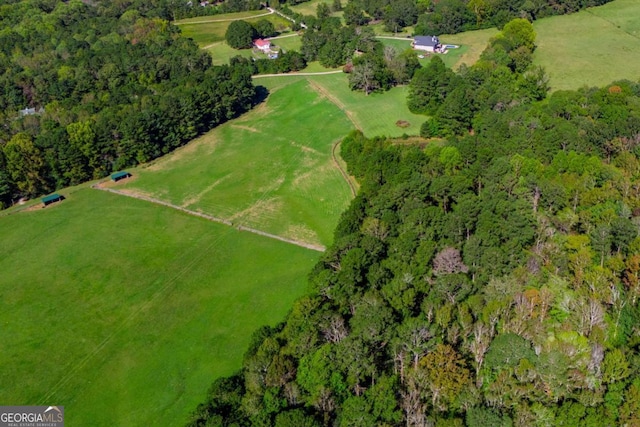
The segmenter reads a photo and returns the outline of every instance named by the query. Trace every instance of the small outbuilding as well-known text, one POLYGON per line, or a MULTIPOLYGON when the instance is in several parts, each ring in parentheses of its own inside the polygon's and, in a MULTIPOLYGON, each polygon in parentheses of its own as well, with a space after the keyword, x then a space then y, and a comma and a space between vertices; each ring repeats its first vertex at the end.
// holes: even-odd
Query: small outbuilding
POLYGON ((117 182, 123 179, 124 179, 128 178, 132 176, 129 172, 125 171, 122 171, 114 173, 111 175, 111 179, 115 182, 117 182))
POLYGON ((419 50, 430 52, 436 52, 440 50, 441 46, 440 42, 437 36, 416 36, 413 41, 412 45, 414 49, 419 50))
POLYGON ((64 200, 64 196, 55 193, 41 199, 41 200, 45 207, 51 204, 64 200))

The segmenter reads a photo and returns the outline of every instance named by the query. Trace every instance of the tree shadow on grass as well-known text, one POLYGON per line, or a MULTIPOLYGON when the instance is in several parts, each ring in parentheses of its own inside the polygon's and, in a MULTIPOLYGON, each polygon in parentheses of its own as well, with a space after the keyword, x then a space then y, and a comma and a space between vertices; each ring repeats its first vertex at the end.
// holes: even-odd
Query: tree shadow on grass
POLYGON ((254 105, 255 106, 263 102, 268 98, 269 92, 267 88, 263 86, 259 85, 255 87, 255 95, 253 99, 254 105))

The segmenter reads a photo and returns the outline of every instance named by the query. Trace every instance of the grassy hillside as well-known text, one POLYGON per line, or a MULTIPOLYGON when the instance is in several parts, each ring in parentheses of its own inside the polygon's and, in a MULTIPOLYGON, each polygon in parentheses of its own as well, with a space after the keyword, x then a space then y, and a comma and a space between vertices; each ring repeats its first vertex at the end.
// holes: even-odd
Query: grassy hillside
POLYGON ((192 39, 201 47, 205 47, 217 42, 224 42, 224 37, 227 29, 231 22, 238 20, 244 20, 251 23, 255 23, 261 19, 265 19, 273 23, 276 30, 280 32, 289 29, 291 23, 285 19, 275 14, 271 14, 267 11, 261 10, 216 15, 205 17, 190 18, 173 22, 181 29, 183 35, 192 39))
POLYGON ((410 113, 406 105, 407 86, 397 87, 383 93, 374 93, 368 96, 361 92, 350 91, 346 74, 340 73, 335 74, 308 76, 291 76, 260 78, 256 79, 256 83, 271 89, 282 87, 287 87, 294 81, 303 79, 308 80, 312 88, 346 112, 355 126, 369 136, 384 135, 394 137, 405 135, 417 135, 426 117, 410 113), (408 127, 403 128, 396 125, 397 120, 402 120, 409 123, 408 127))
POLYGON ((578 88, 584 85, 592 86, 601 85, 619 79, 628 79, 636 81, 640 78, 640 2, 633 0, 616 0, 603 6, 588 9, 572 15, 559 16, 536 21, 534 25, 537 35, 536 43, 538 47, 534 55, 535 64, 545 67, 550 76, 550 82, 553 90, 578 88))
POLYGON ((270 95, 267 102, 240 118, 220 127, 154 164, 136 172, 139 178, 124 186, 131 191, 142 192, 187 208, 200 211, 261 230, 310 243, 330 244, 338 216, 348 205, 351 195, 349 187, 332 159, 332 146, 354 127, 341 110, 319 95, 303 80, 286 86, 270 95))
POLYGON ((0 232, 3 237, 0 268, 6 273, 0 276, 0 339, 6 344, 0 354, 0 402, 65 405, 70 425, 110 426, 115 425, 181 425, 189 411, 202 399, 211 379, 237 370, 251 334, 259 325, 276 323, 285 315, 293 300, 305 291, 305 276, 318 257, 318 253, 190 216, 171 209, 92 189, 84 189, 72 194, 61 205, 0 218, 0 232))

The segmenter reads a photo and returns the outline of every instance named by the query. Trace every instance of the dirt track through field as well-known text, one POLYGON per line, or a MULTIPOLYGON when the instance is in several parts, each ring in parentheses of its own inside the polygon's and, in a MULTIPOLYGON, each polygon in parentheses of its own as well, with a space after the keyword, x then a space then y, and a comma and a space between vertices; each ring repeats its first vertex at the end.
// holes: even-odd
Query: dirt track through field
POLYGON ((110 188, 101 187, 98 185, 93 185, 92 188, 113 193, 119 195, 130 197, 178 210, 190 215, 199 217, 214 222, 233 227, 240 231, 245 231, 284 242, 302 247, 308 249, 323 252, 327 249, 323 246, 302 242, 276 235, 259 230, 234 223, 226 219, 215 217, 204 213, 191 210, 157 199, 145 195, 117 190, 110 188))
POLYGON ((341 140, 339 140, 333 145, 332 150, 332 159, 336 167, 337 167, 345 181, 346 181, 349 187, 353 197, 357 197, 357 190, 352 180, 346 171, 342 167, 338 160, 336 152, 338 147, 340 146, 341 140))
POLYGON ((309 76, 324 75, 344 73, 344 71, 340 70, 333 70, 335 71, 315 72, 293 72, 285 73, 265 74, 261 74, 253 75, 251 79, 256 79, 270 77, 286 77, 305 76, 309 76))
POLYGON ((242 20, 246 20, 269 15, 274 13, 274 11, 269 11, 269 12, 257 15, 250 16, 246 17, 237 18, 219 19, 210 19, 198 21, 186 22, 173 22, 173 25, 186 25, 201 24, 221 22, 226 22, 242 20))

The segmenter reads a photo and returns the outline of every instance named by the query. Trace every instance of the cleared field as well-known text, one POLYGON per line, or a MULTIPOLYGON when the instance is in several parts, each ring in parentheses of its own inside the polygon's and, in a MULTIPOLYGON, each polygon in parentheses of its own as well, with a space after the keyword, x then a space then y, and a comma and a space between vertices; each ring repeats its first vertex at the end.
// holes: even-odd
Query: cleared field
MULTIPOLYGON (((291 10, 292 10, 303 15, 311 15, 316 16, 316 13, 318 4, 322 3, 326 4, 331 8, 333 4, 333 0, 312 0, 307 2, 303 2, 293 6, 290 6, 291 10)), ((332 16, 342 16, 342 11, 337 11, 339 12, 332 13, 332 16)), ((342 0, 342 4, 343 8, 346 4, 346 0, 342 0)))
POLYGON ((282 32, 290 29, 290 22, 279 16, 262 10, 260 11, 242 12, 230 14, 218 15, 214 15, 210 17, 205 17, 191 18, 174 22, 181 30, 183 35, 192 39, 201 47, 206 47, 217 42, 224 42, 224 36, 229 25, 236 20, 244 20, 250 23, 255 23, 260 20, 265 19, 273 23, 277 31, 282 32))
POLYGON ((69 195, 59 206, 0 217, 0 267, 5 273, 0 276, 0 340, 4 343, 0 356, 0 401, 15 404, 64 404, 69 426, 160 426, 183 425, 189 412, 202 400, 213 378, 230 374, 241 366, 241 357, 256 326, 279 322, 296 298, 304 292, 306 276, 319 253, 189 216, 168 208, 87 188, 69 195))
POLYGON ((236 56, 241 56, 247 58, 264 58, 266 54, 254 52, 253 49, 243 49, 239 50, 231 48, 225 41, 219 41, 203 47, 209 53, 212 58, 212 65, 221 65, 228 64, 230 59, 236 56))
POLYGON ((450 35, 443 35, 439 37, 441 43, 459 45, 461 48, 450 50, 443 58, 445 64, 455 70, 459 68, 462 64, 471 65, 477 62, 488 43, 491 38, 498 34, 498 30, 494 28, 481 30, 471 31, 450 35))
POLYGON ((425 121, 425 116, 413 114, 408 109, 406 104, 407 86, 396 87, 384 93, 375 93, 367 96, 362 92, 351 91, 348 84, 348 78, 346 74, 335 74, 308 76, 259 78, 255 82, 271 89, 291 84, 294 79, 308 79, 314 89, 346 112, 356 128, 360 129, 369 137, 384 135, 394 137, 405 134, 418 136, 421 124, 425 121), (400 120, 410 123, 408 127, 402 128, 395 124, 400 120))
POLYGON ((257 10, 255 11, 248 11, 224 14, 220 14, 216 15, 187 18, 179 20, 172 22, 176 25, 193 24, 202 23, 221 22, 237 20, 251 18, 269 13, 268 11, 262 10, 257 10))
POLYGON ((347 206, 352 196, 349 187, 332 159, 332 148, 353 126, 342 111, 329 101, 321 97, 303 79, 272 92, 266 102, 242 117, 220 127, 151 165, 136 171, 138 178, 122 187, 132 191, 141 192, 192 210, 197 210, 232 221, 236 225, 244 225, 303 242, 326 245, 331 242, 334 228, 341 213, 347 206))
POLYGON ((603 6, 588 9, 575 14, 548 18, 535 22, 534 26, 537 33, 536 43, 538 47, 534 54, 534 64, 544 66, 549 75, 552 90, 575 89, 585 85, 590 86, 602 86, 620 78, 636 81, 640 78, 640 3, 636 0, 617 0, 603 6))
POLYGON ((281 48, 285 51, 295 50, 299 52, 301 49, 301 45, 302 45, 300 36, 294 33, 295 34, 285 34, 284 37, 277 37, 271 39, 271 43, 277 47, 281 48))

